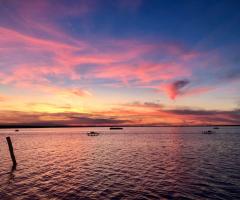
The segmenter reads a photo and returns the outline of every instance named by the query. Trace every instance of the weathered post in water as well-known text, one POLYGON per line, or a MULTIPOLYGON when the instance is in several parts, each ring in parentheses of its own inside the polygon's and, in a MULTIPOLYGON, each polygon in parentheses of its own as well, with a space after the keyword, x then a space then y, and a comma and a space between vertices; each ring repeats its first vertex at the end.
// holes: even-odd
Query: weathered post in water
POLYGON ((8 145, 11 158, 13 163, 13 167, 16 167, 17 163, 15 157, 13 147, 11 140, 11 138, 10 137, 6 137, 6 138, 8 145))

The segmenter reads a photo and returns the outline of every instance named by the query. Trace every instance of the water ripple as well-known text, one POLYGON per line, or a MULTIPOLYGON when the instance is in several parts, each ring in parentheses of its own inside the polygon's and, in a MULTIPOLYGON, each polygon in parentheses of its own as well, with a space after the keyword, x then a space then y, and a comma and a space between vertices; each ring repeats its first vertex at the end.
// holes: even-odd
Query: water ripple
POLYGON ((135 132, 115 133, 109 133, 107 129, 102 129, 100 137, 88 137, 82 129, 53 129, 45 131, 33 130, 20 135, 11 135, 14 144, 18 165, 16 171, 11 171, 11 165, 5 140, 5 134, 0 134, 0 144, 1 148, 0 155, 1 160, 0 171, 0 199, 88 199, 204 199, 240 199, 240 135, 235 133, 227 134, 204 135, 200 134, 157 134, 152 132, 156 131, 142 128, 135 132))

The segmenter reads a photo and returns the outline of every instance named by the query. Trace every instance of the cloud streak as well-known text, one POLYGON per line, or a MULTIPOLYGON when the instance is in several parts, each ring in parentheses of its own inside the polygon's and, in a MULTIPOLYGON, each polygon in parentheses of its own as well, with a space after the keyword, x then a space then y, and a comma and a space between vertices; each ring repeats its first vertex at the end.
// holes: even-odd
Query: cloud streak
POLYGON ((147 102, 143 103, 137 102, 132 103, 125 104, 108 112, 115 116, 125 116, 124 119, 130 119, 137 124, 152 125, 185 125, 189 126, 194 125, 240 125, 240 109, 228 110, 203 110, 187 108, 182 108, 172 109, 164 105, 156 103, 147 102))
POLYGON ((97 112, 90 114, 74 112, 68 112, 48 113, 38 112, 30 113, 32 112, 2 111, 0 113, 5 118, 0 120, 0 125, 36 125, 47 126, 58 125, 65 126, 107 126, 122 125, 120 126, 129 125, 150 125, 154 126, 169 125, 185 126, 200 125, 236 125, 240 124, 240 110, 220 111, 222 110, 205 110, 183 109, 164 109, 161 104, 149 103, 135 103, 137 102, 121 107, 109 110, 106 112, 97 112))
MULTIPOLYGON (((203 86, 201 80, 200 85, 192 84, 194 68, 186 67, 187 63, 199 58, 203 54, 196 52, 189 52, 180 45, 163 43, 156 44, 148 43, 144 41, 128 40, 111 40, 105 41, 105 45, 96 42, 95 46, 90 42, 78 40, 72 38, 70 43, 61 42, 50 39, 45 39, 36 37, 6 28, 0 27, 0 34, 1 54, 2 60, 0 64, 2 68, 0 75, 0 83, 20 87, 26 87, 26 85, 32 87, 45 88, 49 87, 56 88, 62 80, 77 81, 85 80, 90 83, 96 80, 102 80, 102 86, 112 86, 106 83, 113 80, 118 87, 128 86, 132 87, 149 88, 153 90, 162 91, 166 93, 170 99, 175 99, 180 96, 196 95, 203 94, 212 90, 215 86, 203 86), (167 56, 174 56, 175 61, 162 61, 154 59, 150 59, 153 55, 162 57, 167 56), (93 67, 86 67, 91 64, 93 67), (54 77, 54 82, 50 79, 54 77), (39 87, 42 83, 43 87, 39 87), (11 55, 12 59, 9 59, 11 55)), ((226 79, 236 79, 238 73, 228 75, 226 79)), ((75 89, 71 89, 72 93, 79 94, 79 92, 74 92, 75 89)), ((88 94, 83 89, 83 93, 88 94)))
POLYGON ((78 113, 71 112, 45 113, 38 113, 10 111, 6 112, 1 111, 0 114, 4 114, 5 118, 0 120, 0 125, 15 126, 13 125, 24 126, 78 126, 96 126, 118 124, 122 124, 129 123, 129 121, 125 120, 121 120, 113 117, 95 116, 90 114, 78 113))
POLYGON ((181 52, 180 58, 184 53, 180 46, 169 44, 154 44, 131 40, 119 41, 108 40, 106 47, 102 48, 101 44, 94 46, 90 43, 85 42, 78 40, 73 44, 69 44, 47 39, 43 39, 35 37, 2 27, 0 30, 1 39, 0 40, 2 55, 3 57, 2 66, 9 66, 1 71, 0 78, 1 84, 11 84, 19 86, 42 84, 53 84, 49 78, 51 76, 59 79, 80 80, 83 78, 90 80, 98 79, 113 80, 119 80, 122 85, 131 84, 133 81, 137 84, 144 87, 148 86, 154 81, 167 81, 175 78, 179 76, 189 76, 191 72, 183 68, 181 64, 168 62, 150 61, 144 60, 140 57, 165 51, 169 54, 177 55, 181 52), (96 66, 82 73, 84 66, 91 64, 96 66), (9 55, 13 55, 13 59, 9 60, 9 55), (7 75, 11 72, 11 76, 7 75))

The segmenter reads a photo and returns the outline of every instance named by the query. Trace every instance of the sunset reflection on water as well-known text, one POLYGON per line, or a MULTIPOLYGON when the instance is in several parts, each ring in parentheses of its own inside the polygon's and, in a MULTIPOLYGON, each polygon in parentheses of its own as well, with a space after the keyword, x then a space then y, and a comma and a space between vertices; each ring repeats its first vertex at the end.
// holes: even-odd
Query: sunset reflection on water
POLYGON ((198 133, 202 128, 127 128, 111 131, 107 128, 73 128, 51 129, 22 129, 18 134, 10 130, 2 130, 0 136, 1 149, 0 154, 0 199, 6 199, 16 198, 25 199, 112 199, 151 199, 168 198, 177 199, 181 198, 194 199, 205 199, 213 197, 217 199, 237 199, 240 190, 239 179, 240 164, 239 155, 240 151, 239 128, 228 127, 220 129, 217 134, 205 135, 198 133), (7 135, 11 135, 18 164, 16 170, 11 173, 11 162, 5 139, 7 135), (90 130, 96 130, 100 132, 100 136, 90 137, 85 134, 90 130))

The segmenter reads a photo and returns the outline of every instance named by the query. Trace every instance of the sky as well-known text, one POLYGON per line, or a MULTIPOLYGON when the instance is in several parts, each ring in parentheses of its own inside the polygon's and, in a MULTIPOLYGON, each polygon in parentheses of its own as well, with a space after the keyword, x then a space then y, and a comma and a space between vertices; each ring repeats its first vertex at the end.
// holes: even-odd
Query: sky
POLYGON ((79 126, 144 125, 227 125, 240 124, 240 2, 232 0, 198 0, 178 0, 174 1, 148 0, 25 0, 0 0, 0 125, 68 125, 79 126))

